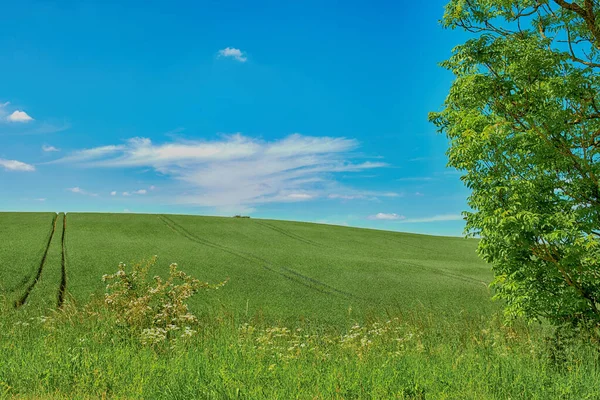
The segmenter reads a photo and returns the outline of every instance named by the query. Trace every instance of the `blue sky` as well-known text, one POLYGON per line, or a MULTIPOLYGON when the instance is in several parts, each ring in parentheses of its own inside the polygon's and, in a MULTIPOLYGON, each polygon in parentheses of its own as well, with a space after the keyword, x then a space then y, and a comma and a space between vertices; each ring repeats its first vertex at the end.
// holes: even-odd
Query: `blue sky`
POLYGON ((0 27, 0 211, 78 211, 172 213, 211 215, 249 214, 254 217, 308 221, 431 234, 461 235, 464 224, 459 213, 466 209, 467 189, 461 184, 458 173, 445 167, 447 141, 427 120, 427 112, 440 109, 453 77, 438 66, 465 37, 461 32, 443 31, 439 24, 445 1, 414 2, 237 1, 154 1, 24 1, 3 3, 0 27))

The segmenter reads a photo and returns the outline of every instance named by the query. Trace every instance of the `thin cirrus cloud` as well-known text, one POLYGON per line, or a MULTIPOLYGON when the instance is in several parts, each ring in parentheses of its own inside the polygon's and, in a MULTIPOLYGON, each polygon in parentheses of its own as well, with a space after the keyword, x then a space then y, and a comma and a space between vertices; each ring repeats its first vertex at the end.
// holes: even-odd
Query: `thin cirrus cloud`
POLYGON ((342 194, 338 193, 332 193, 327 196, 328 199, 345 201, 350 200, 358 200, 379 201, 379 197, 402 197, 404 193, 385 192, 359 191, 350 192, 342 194))
POLYGON ((379 213, 367 217, 367 219, 374 220, 393 220, 397 221, 401 223, 429 223, 433 222, 456 221, 464 219, 460 214, 450 214, 436 215, 431 217, 417 218, 406 218, 405 216, 392 213, 379 213))
POLYGON ((235 60, 243 63, 247 61, 247 58, 244 53, 240 49, 227 47, 227 48, 219 50, 218 55, 219 53, 219 57, 233 58, 235 60))
POLYGON ((0 159, 0 167, 7 171, 31 172, 35 171, 35 166, 20 161, 14 160, 0 159))
POLYGON ((400 222, 405 223, 429 223, 433 222, 456 221, 465 219, 459 214, 445 214, 441 215, 436 215, 431 217, 417 218, 411 218, 400 221, 400 222))
POLYGON ((377 214, 369 216, 368 219, 373 220, 402 220, 406 218, 405 216, 394 213, 377 213, 377 214))
MULTIPOLYGON (((140 190, 122 192, 121 195, 127 197, 134 195, 146 195, 149 191, 145 189, 138 189, 140 190)), ((117 191, 111 191, 110 194, 111 196, 115 196, 117 195, 117 191)), ((155 186, 150 186, 149 190, 155 190, 155 186)))
POLYGON ((385 167, 386 163, 367 161, 350 162, 352 151, 358 147, 358 142, 352 139, 328 137, 312 137, 294 134, 278 140, 264 141, 237 134, 223 136, 214 141, 180 141, 157 144, 146 138, 132 138, 122 145, 112 145, 77 151, 53 162, 71 164, 92 168, 152 168, 157 172, 174 180, 180 185, 181 194, 174 196, 174 203, 211 207, 231 211, 247 211, 258 204, 307 201, 324 197, 329 193, 337 193, 350 196, 353 191, 340 185, 335 178, 336 173, 350 173, 385 167))
POLYGON ((396 180, 399 181, 411 181, 422 182, 426 182, 434 180, 434 178, 430 177, 403 177, 405 178, 400 178, 396 180))
POLYGON ((73 187, 71 188, 67 188, 66 190, 76 194, 84 195, 89 196, 96 197, 99 195, 95 193, 92 193, 79 187, 73 187))
POLYGON ((42 148, 43 151, 46 152, 58 152, 61 150, 53 146, 49 145, 43 145, 42 148))

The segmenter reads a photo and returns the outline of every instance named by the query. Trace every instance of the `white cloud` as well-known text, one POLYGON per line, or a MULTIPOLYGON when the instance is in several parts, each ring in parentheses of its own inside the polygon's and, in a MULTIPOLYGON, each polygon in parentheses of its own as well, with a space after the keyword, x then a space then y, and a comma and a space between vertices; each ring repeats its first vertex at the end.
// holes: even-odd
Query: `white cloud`
POLYGON ((401 221, 403 223, 428 223, 433 222, 454 221, 463 220, 463 217, 459 214, 445 214, 443 215, 436 215, 431 217, 419 218, 412 218, 401 221))
POLYGON ((326 219, 319 219, 314 221, 315 223, 322 224, 330 225, 343 226, 347 227, 350 226, 348 222, 344 221, 337 221, 326 219))
POLYGON ((143 195, 147 194, 147 190, 143 189, 141 189, 133 192, 134 194, 143 195))
POLYGON ((415 192, 415 196, 421 197, 425 195, 424 194, 420 192, 415 192))
POLYGON ((81 150, 71 153, 70 155, 54 161, 49 162, 48 164, 61 163, 72 163, 87 162, 106 157, 119 152, 125 149, 125 146, 104 146, 95 148, 81 150))
POLYGON ((315 198, 316 196, 310 194, 304 193, 291 193, 287 195, 287 199, 288 198, 292 200, 309 200, 315 198))
POLYGON ((406 177, 397 179, 399 181, 430 181, 435 180, 431 177, 406 177))
POLYGON ((53 146, 47 145, 43 145, 42 148, 43 151, 46 152, 56 152, 60 151, 59 149, 53 146))
POLYGON ((131 193, 127 192, 123 192, 122 195, 125 196, 131 196, 131 193))
POLYGON ((91 193, 79 187, 74 187, 65 189, 73 193, 90 196, 94 197, 98 196, 97 194, 93 193, 91 193))
POLYGON ((14 112, 7 117, 7 120, 11 122, 17 122, 24 123, 29 122, 33 120, 34 119, 25 112, 19 110, 15 110, 14 112))
POLYGON ((117 192, 115 191, 111 191, 113 192, 110 192, 111 197, 112 196, 116 196, 117 192))
POLYGON ((220 50, 219 51, 219 56, 222 57, 230 57, 242 63, 247 61, 247 58, 242 51, 236 48, 232 48, 228 47, 227 48, 220 50))
POLYGON ((61 150, 56 148, 56 147, 45 144, 45 145, 42 146, 42 150, 46 152, 60 151, 61 150))
POLYGON ((458 170, 454 168, 447 168, 446 170, 442 172, 442 174, 447 175, 459 175, 463 174, 463 171, 458 170))
POLYGON ((34 200, 37 200, 35 201, 41 202, 45 202, 46 200, 46 198, 38 198, 34 200))
POLYGON ((380 197, 400 197, 403 195, 401 193, 389 192, 360 191, 359 191, 354 191, 350 193, 332 193, 326 196, 330 199, 349 200, 361 200, 378 201, 380 197))
POLYGON ((0 167, 2 167, 6 170, 11 171, 17 171, 30 172, 35 171, 35 166, 20 161, 14 160, 12 160, 0 159, 0 167))
POLYGON ((340 194, 329 194, 327 197, 330 199, 352 200, 359 199, 365 199, 366 197, 365 195, 359 194, 354 195, 340 194))
MULTIPOLYGON (((156 171, 179 182, 179 195, 172 196, 175 203, 212 207, 216 207, 220 210, 246 210, 253 205, 277 202, 305 201, 320 197, 327 197, 327 193, 341 193, 345 195, 356 195, 355 191, 349 190, 337 182, 334 176, 338 173, 350 173, 385 167, 386 163, 366 161, 350 162, 348 158, 357 157, 350 153, 359 146, 353 139, 325 137, 309 137, 297 134, 273 141, 262 141, 238 134, 226 135, 215 141, 179 141, 157 144, 146 138, 132 138, 123 145, 106 146, 78 151, 54 162, 75 164, 79 166, 101 168, 152 168, 156 171)), ((360 193, 366 195, 399 196, 395 193, 360 193)), ((133 194, 124 191, 125 196, 133 194)))
POLYGON ((373 220, 401 220, 406 218, 405 216, 396 214, 397 213, 377 213, 377 214, 369 216, 368 219, 373 220))
POLYGON ((153 185, 149 187, 149 190, 153 191, 154 190, 157 188, 153 185))

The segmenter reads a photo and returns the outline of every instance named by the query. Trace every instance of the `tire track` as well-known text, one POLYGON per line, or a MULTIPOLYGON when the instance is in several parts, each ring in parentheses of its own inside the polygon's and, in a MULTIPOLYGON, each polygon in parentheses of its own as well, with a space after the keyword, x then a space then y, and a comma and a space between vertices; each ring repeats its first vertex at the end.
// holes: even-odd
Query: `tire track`
POLYGON ((256 220, 252 221, 257 224, 265 227, 281 234, 288 237, 299 241, 303 243, 320 247, 323 247, 323 245, 319 243, 295 234, 286 230, 279 228, 268 223, 256 220))
POLYGON ((61 280, 58 293, 57 304, 57 308, 62 308, 66 292, 66 287, 67 283, 66 276, 66 236, 67 220, 67 216, 65 212, 63 219, 63 227, 61 241, 61 280))
POLYGON ((429 267, 409 262, 403 260, 399 260, 401 264, 416 268, 423 270, 423 269, 454 279, 473 284, 482 284, 487 287, 487 283, 483 281, 477 279, 462 275, 456 274, 442 270, 437 268, 429 267))
POLYGON ((260 265, 265 269, 269 271, 277 274, 284 278, 304 286, 312 290, 325 294, 335 296, 343 295, 345 297, 349 297, 358 298, 350 293, 341 291, 317 280, 306 276, 284 267, 278 270, 266 260, 260 257, 244 252, 235 251, 228 247, 203 239, 199 238, 188 231, 183 227, 164 215, 160 215, 159 219, 175 232, 194 242, 225 252, 243 259, 249 262, 260 265))
MULTIPOLYGON (((5 291, 10 293, 18 291, 27 285, 30 281, 33 275, 38 273, 36 269, 32 274, 26 275, 17 283, 11 287, 4 287, 5 291)), ((18 267, 14 268, 7 267, 7 270, 15 274, 21 274, 23 269, 18 267)), ((52 238, 52 233, 53 233, 52 229, 48 232, 46 240, 51 242, 52 238)), ((51 222, 51 226, 54 225, 54 222, 51 222)))
POLYGON ((58 217, 58 214, 56 214, 53 219, 52 224, 52 230, 47 242, 46 246, 35 277, 34 279, 26 289, 23 295, 17 300, 16 300, 14 305, 16 309, 20 307, 26 302, 29 295, 39 280, 43 270, 53 237, 56 229, 56 225, 58 217))
POLYGON ((317 285, 322 286, 330 290, 346 297, 359 299, 362 300, 366 300, 351 293, 338 289, 323 282, 317 280, 308 276, 302 274, 294 270, 285 267, 281 267, 281 269, 299 277, 303 279, 311 282, 317 285))

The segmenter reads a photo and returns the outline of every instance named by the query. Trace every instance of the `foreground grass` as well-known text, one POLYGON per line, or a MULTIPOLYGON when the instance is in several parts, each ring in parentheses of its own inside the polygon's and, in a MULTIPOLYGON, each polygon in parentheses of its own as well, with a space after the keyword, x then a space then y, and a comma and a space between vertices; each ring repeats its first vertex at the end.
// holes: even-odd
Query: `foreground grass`
POLYGON ((538 399, 597 399, 600 395, 597 344, 574 341, 567 344, 545 339, 551 332, 539 326, 503 326, 498 316, 486 317, 461 313, 450 315, 431 314, 422 309, 403 313, 391 319, 351 325, 344 329, 321 326, 298 325, 292 327, 268 326, 254 320, 238 321, 224 314, 202 318, 198 334, 187 339, 155 346, 145 346, 128 330, 119 326, 110 314, 95 308, 77 309, 70 307, 43 317, 26 308, 16 312, 0 311, 0 396, 22 398, 159 398, 179 399, 202 398, 329 398, 538 399))

